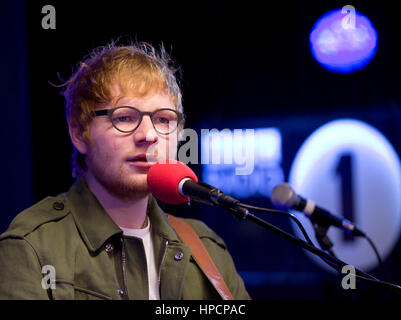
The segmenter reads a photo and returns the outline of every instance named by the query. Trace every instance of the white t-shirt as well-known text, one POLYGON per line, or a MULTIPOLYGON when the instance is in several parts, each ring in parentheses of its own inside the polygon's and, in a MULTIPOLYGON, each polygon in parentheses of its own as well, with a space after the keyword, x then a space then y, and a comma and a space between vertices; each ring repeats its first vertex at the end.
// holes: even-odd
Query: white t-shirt
POLYGON ((154 248, 151 235, 150 228, 150 221, 147 217, 148 221, 147 227, 140 229, 136 229, 126 228, 120 227, 124 235, 130 236, 138 238, 141 238, 144 246, 146 256, 148 276, 149 300, 160 300, 158 279, 158 275, 157 268, 154 256, 154 248))

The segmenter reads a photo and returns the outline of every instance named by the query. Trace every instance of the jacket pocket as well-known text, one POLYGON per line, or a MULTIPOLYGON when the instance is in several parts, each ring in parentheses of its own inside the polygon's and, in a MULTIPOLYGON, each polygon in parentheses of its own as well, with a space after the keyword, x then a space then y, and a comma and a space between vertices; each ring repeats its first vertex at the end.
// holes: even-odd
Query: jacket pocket
POLYGON ((72 282, 68 281, 60 280, 56 280, 56 289, 52 290, 52 295, 54 300, 111 300, 112 298, 108 296, 98 292, 88 289, 77 286, 72 282))
POLYGON ((112 298, 103 294, 90 290, 83 288, 79 288, 81 287, 74 286, 75 294, 75 299, 78 300, 112 300, 112 298))

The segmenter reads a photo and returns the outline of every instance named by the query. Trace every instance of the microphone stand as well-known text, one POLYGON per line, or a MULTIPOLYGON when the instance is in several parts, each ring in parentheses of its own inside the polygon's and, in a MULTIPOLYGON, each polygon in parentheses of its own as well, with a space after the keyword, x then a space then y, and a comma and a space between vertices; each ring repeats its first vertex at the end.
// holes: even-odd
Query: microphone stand
MULTIPOLYGON (((348 264, 320 249, 292 235, 281 229, 250 213, 247 208, 263 211, 269 211, 268 209, 251 206, 237 202, 236 205, 225 205, 221 203, 214 203, 231 213, 236 218, 240 220, 248 220, 276 234, 293 243, 322 258, 325 262, 336 270, 341 273, 342 268, 348 264)), ((355 277, 380 286, 388 290, 401 296, 401 287, 397 285, 388 282, 382 281, 354 267, 355 271, 355 277)))
MULTIPOLYGON (((249 213, 248 209, 258 210, 259 211, 280 213, 288 215, 290 214, 284 211, 267 209, 248 205, 240 203, 240 201, 230 196, 223 193, 218 189, 204 183, 198 183, 189 188, 190 190, 185 190, 186 184, 182 185, 182 194, 187 196, 194 200, 211 205, 217 205, 231 213, 236 218, 240 220, 247 219, 264 228, 276 234, 297 245, 318 256, 326 263, 341 273, 343 267, 348 265, 348 264, 320 249, 314 246, 307 235, 304 234, 308 242, 302 240, 249 213)), ((370 275, 361 271, 354 267, 355 272, 354 276, 359 279, 362 279, 381 286, 394 293, 401 295, 401 287, 397 285, 377 279, 370 275)))
POLYGON ((316 240, 317 240, 321 248, 326 251, 329 252, 331 256, 335 257, 335 255, 332 249, 333 245, 332 241, 330 239, 327 234, 328 230, 328 226, 324 226, 320 224, 313 224, 313 226, 315 233, 316 240))

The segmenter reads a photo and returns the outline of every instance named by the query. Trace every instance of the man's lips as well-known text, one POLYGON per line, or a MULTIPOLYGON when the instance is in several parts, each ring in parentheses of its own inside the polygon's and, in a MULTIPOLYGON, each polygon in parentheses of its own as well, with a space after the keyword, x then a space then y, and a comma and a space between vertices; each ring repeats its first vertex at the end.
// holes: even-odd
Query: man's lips
POLYGON ((127 161, 136 166, 143 167, 149 167, 153 165, 153 164, 157 162, 157 160, 156 158, 151 156, 152 155, 140 154, 135 156, 134 156, 127 159, 127 161))

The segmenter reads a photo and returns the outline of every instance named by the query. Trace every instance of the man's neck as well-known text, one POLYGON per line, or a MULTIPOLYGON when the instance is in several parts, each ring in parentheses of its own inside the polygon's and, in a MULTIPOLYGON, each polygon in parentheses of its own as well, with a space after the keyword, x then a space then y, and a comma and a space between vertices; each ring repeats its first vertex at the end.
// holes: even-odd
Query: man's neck
POLYGON ((113 195, 106 189, 91 175, 86 175, 85 178, 89 188, 112 219, 118 226, 126 228, 139 229, 146 226, 146 214, 147 210, 148 196, 138 199, 122 199, 113 195))

